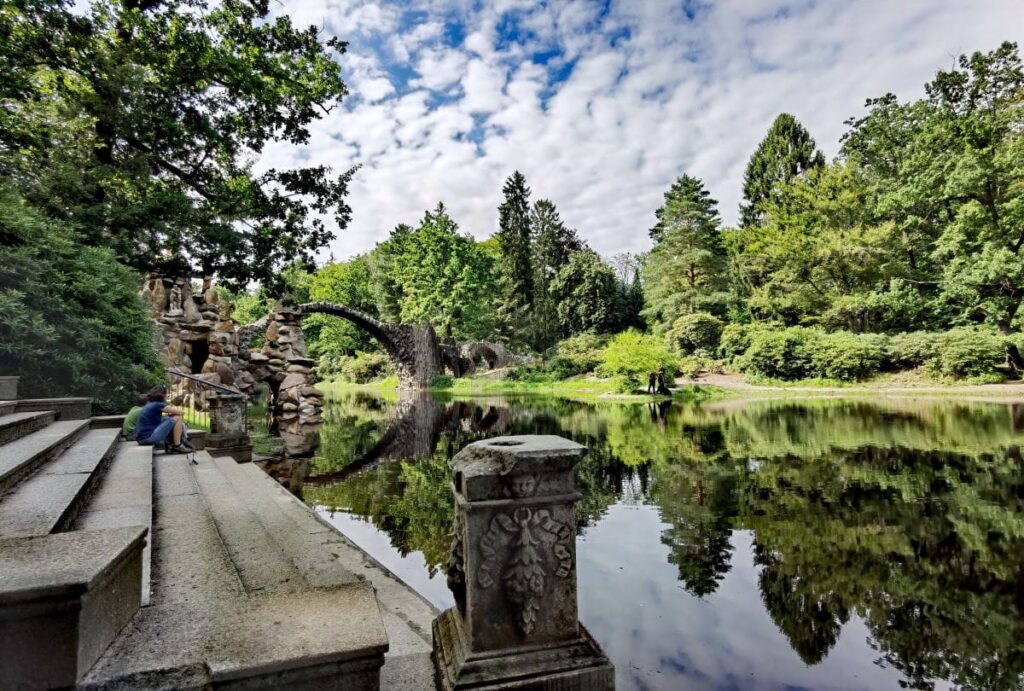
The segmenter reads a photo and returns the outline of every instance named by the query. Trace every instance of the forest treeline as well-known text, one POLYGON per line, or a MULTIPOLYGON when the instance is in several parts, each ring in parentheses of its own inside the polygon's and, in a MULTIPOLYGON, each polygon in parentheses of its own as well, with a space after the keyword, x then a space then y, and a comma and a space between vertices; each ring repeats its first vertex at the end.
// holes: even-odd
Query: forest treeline
MULTIPOLYGON (((1024 143, 1024 77, 1015 43, 962 58, 926 85, 924 98, 904 103, 889 95, 869 100, 866 115, 850 120, 837 159, 827 161, 808 132, 790 115, 779 116, 749 161, 738 228, 723 227, 717 204, 700 180, 684 174, 671 186, 648 227, 622 228, 622 233, 649 233, 653 246, 649 253, 602 258, 560 216, 555 204, 516 171, 494 195, 500 221, 491 238, 478 242, 442 204, 401 226, 366 255, 316 268, 314 260, 351 221, 346 192, 354 171, 312 166, 256 172, 253 163, 268 143, 307 144, 312 123, 337 106, 348 92, 340 76, 345 43, 271 12, 267 0, 202 5, 186 0, 46 0, 0 6, 0 373, 22 374, 25 395, 92 395, 101 411, 123 409, 135 391, 162 376, 151 345, 151 326, 135 294, 145 272, 209 274, 236 297, 240 321, 257 316, 283 291, 344 303, 391 321, 432 321, 442 339, 494 339, 539 356, 512 376, 553 379, 595 370, 630 383, 657 365, 688 371, 731 367, 757 377, 858 379, 883 371, 923 367, 941 375, 992 379, 1021 370, 1019 306, 1024 295, 1024 143)), ((357 377, 374 376, 388 365, 373 343, 350 326, 317 316, 309 319, 310 343, 328 375, 353 368, 357 377)))
MULTIPOLYGON (((553 201, 532 198, 526 179, 518 170, 504 182, 496 234, 480 243, 460 231, 442 203, 415 227, 400 225, 370 253, 305 274, 293 270, 291 288, 312 299, 342 302, 389 321, 432 321, 443 339, 498 338, 521 350, 548 356, 519 373, 519 377, 562 377, 604 365, 603 373, 624 375, 633 383, 658 362, 690 372, 730 367, 761 378, 858 380, 883 372, 922 368, 940 376, 992 381, 1024 368, 1018 345, 1024 278, 1024 78, 1017 45, 1006 43, 991 52, 964 56, 925 85, 925 98, 902 103, 891 94, 867 100, 867 114, 848 120, 836 159, 828 161, 809 132, 791 114, 779 114, 747 163, 738 227, 723 227, 718 205, 700 179, 684 174, 670 186, 648 232, 654 246, 647 254, 603 259, 563 222, 553 201), (649 332, 617 336, 615 358, 606 347, 609 337, 629 329, 649 332)), ((311 343, 330 370, 358 379, 381 373, 387 364, 383 356, 350 359, 374 346, 351 326, 314 321, 311 343)))

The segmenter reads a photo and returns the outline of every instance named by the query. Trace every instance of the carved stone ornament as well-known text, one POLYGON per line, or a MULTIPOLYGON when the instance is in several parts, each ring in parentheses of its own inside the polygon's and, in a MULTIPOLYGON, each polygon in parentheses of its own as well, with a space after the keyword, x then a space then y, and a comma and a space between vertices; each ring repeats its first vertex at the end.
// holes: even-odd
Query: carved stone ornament
POLYGON ((527 635, 533 631, 549 571, 545 552, 549 550, 556 564, 552 575, 562 578, 568 577, 572 570, 572 560, 569 541, 575 538, 569 526, 552 519, 548 511, 519 507, 510 514, 498 514, 492 519, 489 530, 480 538, 479 548, 484 558, 475 576, 481 588, 491 588, 499 579, 503 586, 507 599, 518 610, 517 625, 527 635))

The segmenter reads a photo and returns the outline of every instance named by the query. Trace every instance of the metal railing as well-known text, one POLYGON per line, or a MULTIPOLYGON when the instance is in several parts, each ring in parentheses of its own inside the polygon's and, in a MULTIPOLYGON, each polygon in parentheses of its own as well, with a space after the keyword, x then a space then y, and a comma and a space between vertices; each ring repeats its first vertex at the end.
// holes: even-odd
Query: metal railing
MULTIPOLYGON (((224 395, 243 398, 243 411, 248 409, 248 396, 237 389, 205 380, 201 377, 175 369, 166 369, 171 384, 168 388, 167 403, 183 411, 183 419, 190 428, 210 431, 212 427, 210 399, 224 395)), ((248 415, 242 415, 243 432, 248 432, 248 415)))

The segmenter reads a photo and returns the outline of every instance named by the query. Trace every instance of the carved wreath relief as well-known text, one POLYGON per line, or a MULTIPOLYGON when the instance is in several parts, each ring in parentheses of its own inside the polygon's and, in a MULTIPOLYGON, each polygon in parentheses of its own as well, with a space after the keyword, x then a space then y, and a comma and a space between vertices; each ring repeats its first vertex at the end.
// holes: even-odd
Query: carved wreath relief
POLYGON ((503 583, 507 599, 518 609, 517 624, 525 635, 533 631, 548 574, 545 569, 544 547, 549 545, 557 563, 554 573, 555 577, 566 578, 572 571, 571 541, 573 533, 569 526, 553 519, 548 510, 534 510, 521 506, 510 513, 500 513, 492 518, 488 531, 480 538, 479 547, 484 559, 475 575, 481 588, 491 588, 499 580, 503 583))

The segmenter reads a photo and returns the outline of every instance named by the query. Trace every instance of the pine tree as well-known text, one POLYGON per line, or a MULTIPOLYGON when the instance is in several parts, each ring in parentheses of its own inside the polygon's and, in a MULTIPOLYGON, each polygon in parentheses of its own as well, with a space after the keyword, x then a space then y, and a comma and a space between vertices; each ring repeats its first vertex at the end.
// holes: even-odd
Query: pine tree
POLYGON ((532 324, 533 338, 532 346, 539 351, 554 345, 558 331, 558 313, 551 287, 552 282, 562 268, 567 265, 572 254, 583 249, 584 245, 575 230, 567 227, 562 221, 553 202, 544 198, 534 203, 529 220, 533 236, 534 299, 532 324))
POLYGON ((504 200, 499 207, 499 229, 496 235, 501 257, 501 272, 504 288, 499 316, 505 338, 515 341, 529 340, 527 321, 527 308, 534 296, 534 279, 531 254, 531 237, 529 197, 530 193, 525 178, 519 171, 515 171, 506 181, 503 188, 504 200))
POLYGON ((669 323, 682 314, 703 310, 718 311, 724 301, 723 291, 727 285, 726 266, 727 257, 720 230, 720 218, 715 201, 699 179, 685 175, 677 180, 665 195, 665 204, 655 212, 658 221, 649 233, 656 243, 644 267, 644 288, 647 306, 645 313, 652 319, 669 323))
POLYGON ((766 135, 749 160, 744 177, 743 192, 745 201, 740 206, 740 225, 745 228, 762 224, 764 219, 763 204, 775 198, 775 191, 780 184, 785 183, 813 168, 823 166, 825 162, 824 156, 807 130, 790 114, 782 113, 775 120, 766 135))

